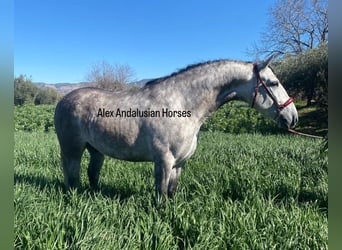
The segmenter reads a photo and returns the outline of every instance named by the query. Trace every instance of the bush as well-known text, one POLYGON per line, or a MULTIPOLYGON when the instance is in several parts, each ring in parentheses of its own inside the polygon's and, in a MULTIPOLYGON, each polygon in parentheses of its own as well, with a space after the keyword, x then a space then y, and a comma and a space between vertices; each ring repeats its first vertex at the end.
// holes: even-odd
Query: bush
MULTIPOLYGON (((234 101, 226 104, 218 110, 209 118, 206 121, 201 128, 202 131, 219 131, 236 134, 243 133, 256 133, 271 134, 278 133, 281 131, 274 122, 263 117, 255 110, 250 108, 243 102, 234 101)), ((54 124, 53 120, 55 107, 54 105, 34 105, 30 105, 14 106, 14 115, 15 131, 26 131, 30 132, 37 131, 42 131, 46 132, 50 131, 54 131, 54 124)))
POLYGON ((287 56, 274 64, 274 71, 279 79, 289 92, 290 94, 298 97, 298 93, 302 94, 307 100, 307 105, 309 105, 313 99, 319 102, 323 106, 327 107, 328 81, 328 43, 324 43, 317 47, 317 48, 306 51, 296 56, 287 56))
MULTIPOLYGON (((202 131, 221 131, 221 132, 237 134, 244 133, 258 133, 269 134, 278 133, 281 131, 274 122, 263 117, 255 110, 248 107, 246 103, 235 101, 237 102, 230 102, 226 104, 218 110, 210 117, 204 123, 201 128, 202 131)), ((14 125, 15 131, 26 131, 30 132, 37 131, 42 131, 46 132, 55 130, 53 119, 55 109, 55 105, 31 105, 14 106, 14 125)))
POLYGON ((242 102, 236 101, 227 103, 218 110, 202 125, 201 130, 206 131, 222 131, 222 132, 238 134, 241 133, 254 133, 258 132, 263 134, 278 133, 281 131, 274 122, 261 116, 256 110, 252 109, 246 104, 242 102))
POLYGON ((28 132, 37 131, 42 131, 46 132, 50 131, 54 131, 54 124, 53 120, 55 107, 54 105, 38 105, 36 106, 32 105, 24 105, 20 106, 14 106, 14 119, 15 131, 30 131, 28 132))

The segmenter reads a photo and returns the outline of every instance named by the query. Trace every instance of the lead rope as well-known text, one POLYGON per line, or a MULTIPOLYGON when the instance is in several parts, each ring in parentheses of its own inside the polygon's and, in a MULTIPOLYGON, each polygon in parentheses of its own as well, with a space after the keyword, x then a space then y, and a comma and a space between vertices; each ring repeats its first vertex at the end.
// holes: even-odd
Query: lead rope
POLYGON ((320 136, 312 135, 304 133, 299 132, 291 129, 287 129, 288 132, 296 135, 304 136, 312 138, 320 139, 324 139, 324 137, 320 136))

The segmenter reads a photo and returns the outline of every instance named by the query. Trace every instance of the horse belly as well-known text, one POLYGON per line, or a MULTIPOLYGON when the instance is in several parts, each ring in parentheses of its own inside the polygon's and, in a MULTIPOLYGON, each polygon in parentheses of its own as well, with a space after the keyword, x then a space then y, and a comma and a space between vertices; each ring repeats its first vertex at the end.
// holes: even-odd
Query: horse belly
POLYGON ((113 158, 119 159, 122 160, 137 162, 144 161, 152 161, 153 159, 150 153, 145 151, 141 147, 131 146, 126 146, 122 147, 112 147, 112 149, 106 150, 107 149, 102 150, 106 152, 103 153, 113 158))
POLYGON ((111 157, 118 159, 130 161, 152 161, 152 156, 146 141, 142 138, 134 138, 134 136, 130 136, 122 134, 110 133, 105 133, 99 134, 90 135, 87 141, 92 146, 102 153, 111 157))

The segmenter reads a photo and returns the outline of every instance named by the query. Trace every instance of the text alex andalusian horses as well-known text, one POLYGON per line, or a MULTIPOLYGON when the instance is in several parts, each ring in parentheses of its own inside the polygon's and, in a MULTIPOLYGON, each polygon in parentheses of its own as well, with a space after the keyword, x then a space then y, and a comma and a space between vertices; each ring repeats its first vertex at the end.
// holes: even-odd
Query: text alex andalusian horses
POLYGON ((173 195, 183 166, 195 151, 200 128, 204 121, 223 104, 231 100, 242 100, 248 103, 268 118, 274 119, 280 127, 289 128, 294 126, 299 118, 294 103, 272 71, 268 66, 273 57, 272 56, 264 61, 254 64, 245 62, 226 60, 213 61, 192 65, 169 76, 150 81, 140 89, 115 92, 94 88, 84 88, 75 90, 64 97, 57 105, 54 118, 56 131, 60 145, 65 185, 69 187, 76 187, 80 180, 80 163, 83 152, 86 148, 90 154, 90 159, 88 170, 90 185, 95 188, 98 184, 99 174, 105 155, 124 160, 133 161, 153 161, 155 166, 155 185, 157 194, 173 195))

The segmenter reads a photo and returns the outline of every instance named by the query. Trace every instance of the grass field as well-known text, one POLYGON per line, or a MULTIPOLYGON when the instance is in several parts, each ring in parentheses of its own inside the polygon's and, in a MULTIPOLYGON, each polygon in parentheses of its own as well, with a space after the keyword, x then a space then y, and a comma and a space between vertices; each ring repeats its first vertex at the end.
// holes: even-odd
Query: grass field
POLYGON ((100 190, 94 193, 89 190, 85 171, 88 159, 87 155, 82 162, 82 186, 76 191, 63 193, 62 172, 60 166, 58 144, 54 133, 32 132, 31 133, 18 131, 15 135, 15 185, 14 195, 15 217, 15 249, 189 249, 327 249, 328 241, 328 181, 327 156, 320 154, 321 141, 293 136, 273 135, 265 136, 254 134, 233 135, 217 132, 202 132, 196 153, 188 162, 183 172, 176 198, 166 201, 162 209, 153 205, 154 193, 153 164, 149 163, 131 163, 107 158, 101 173, 100 190))

